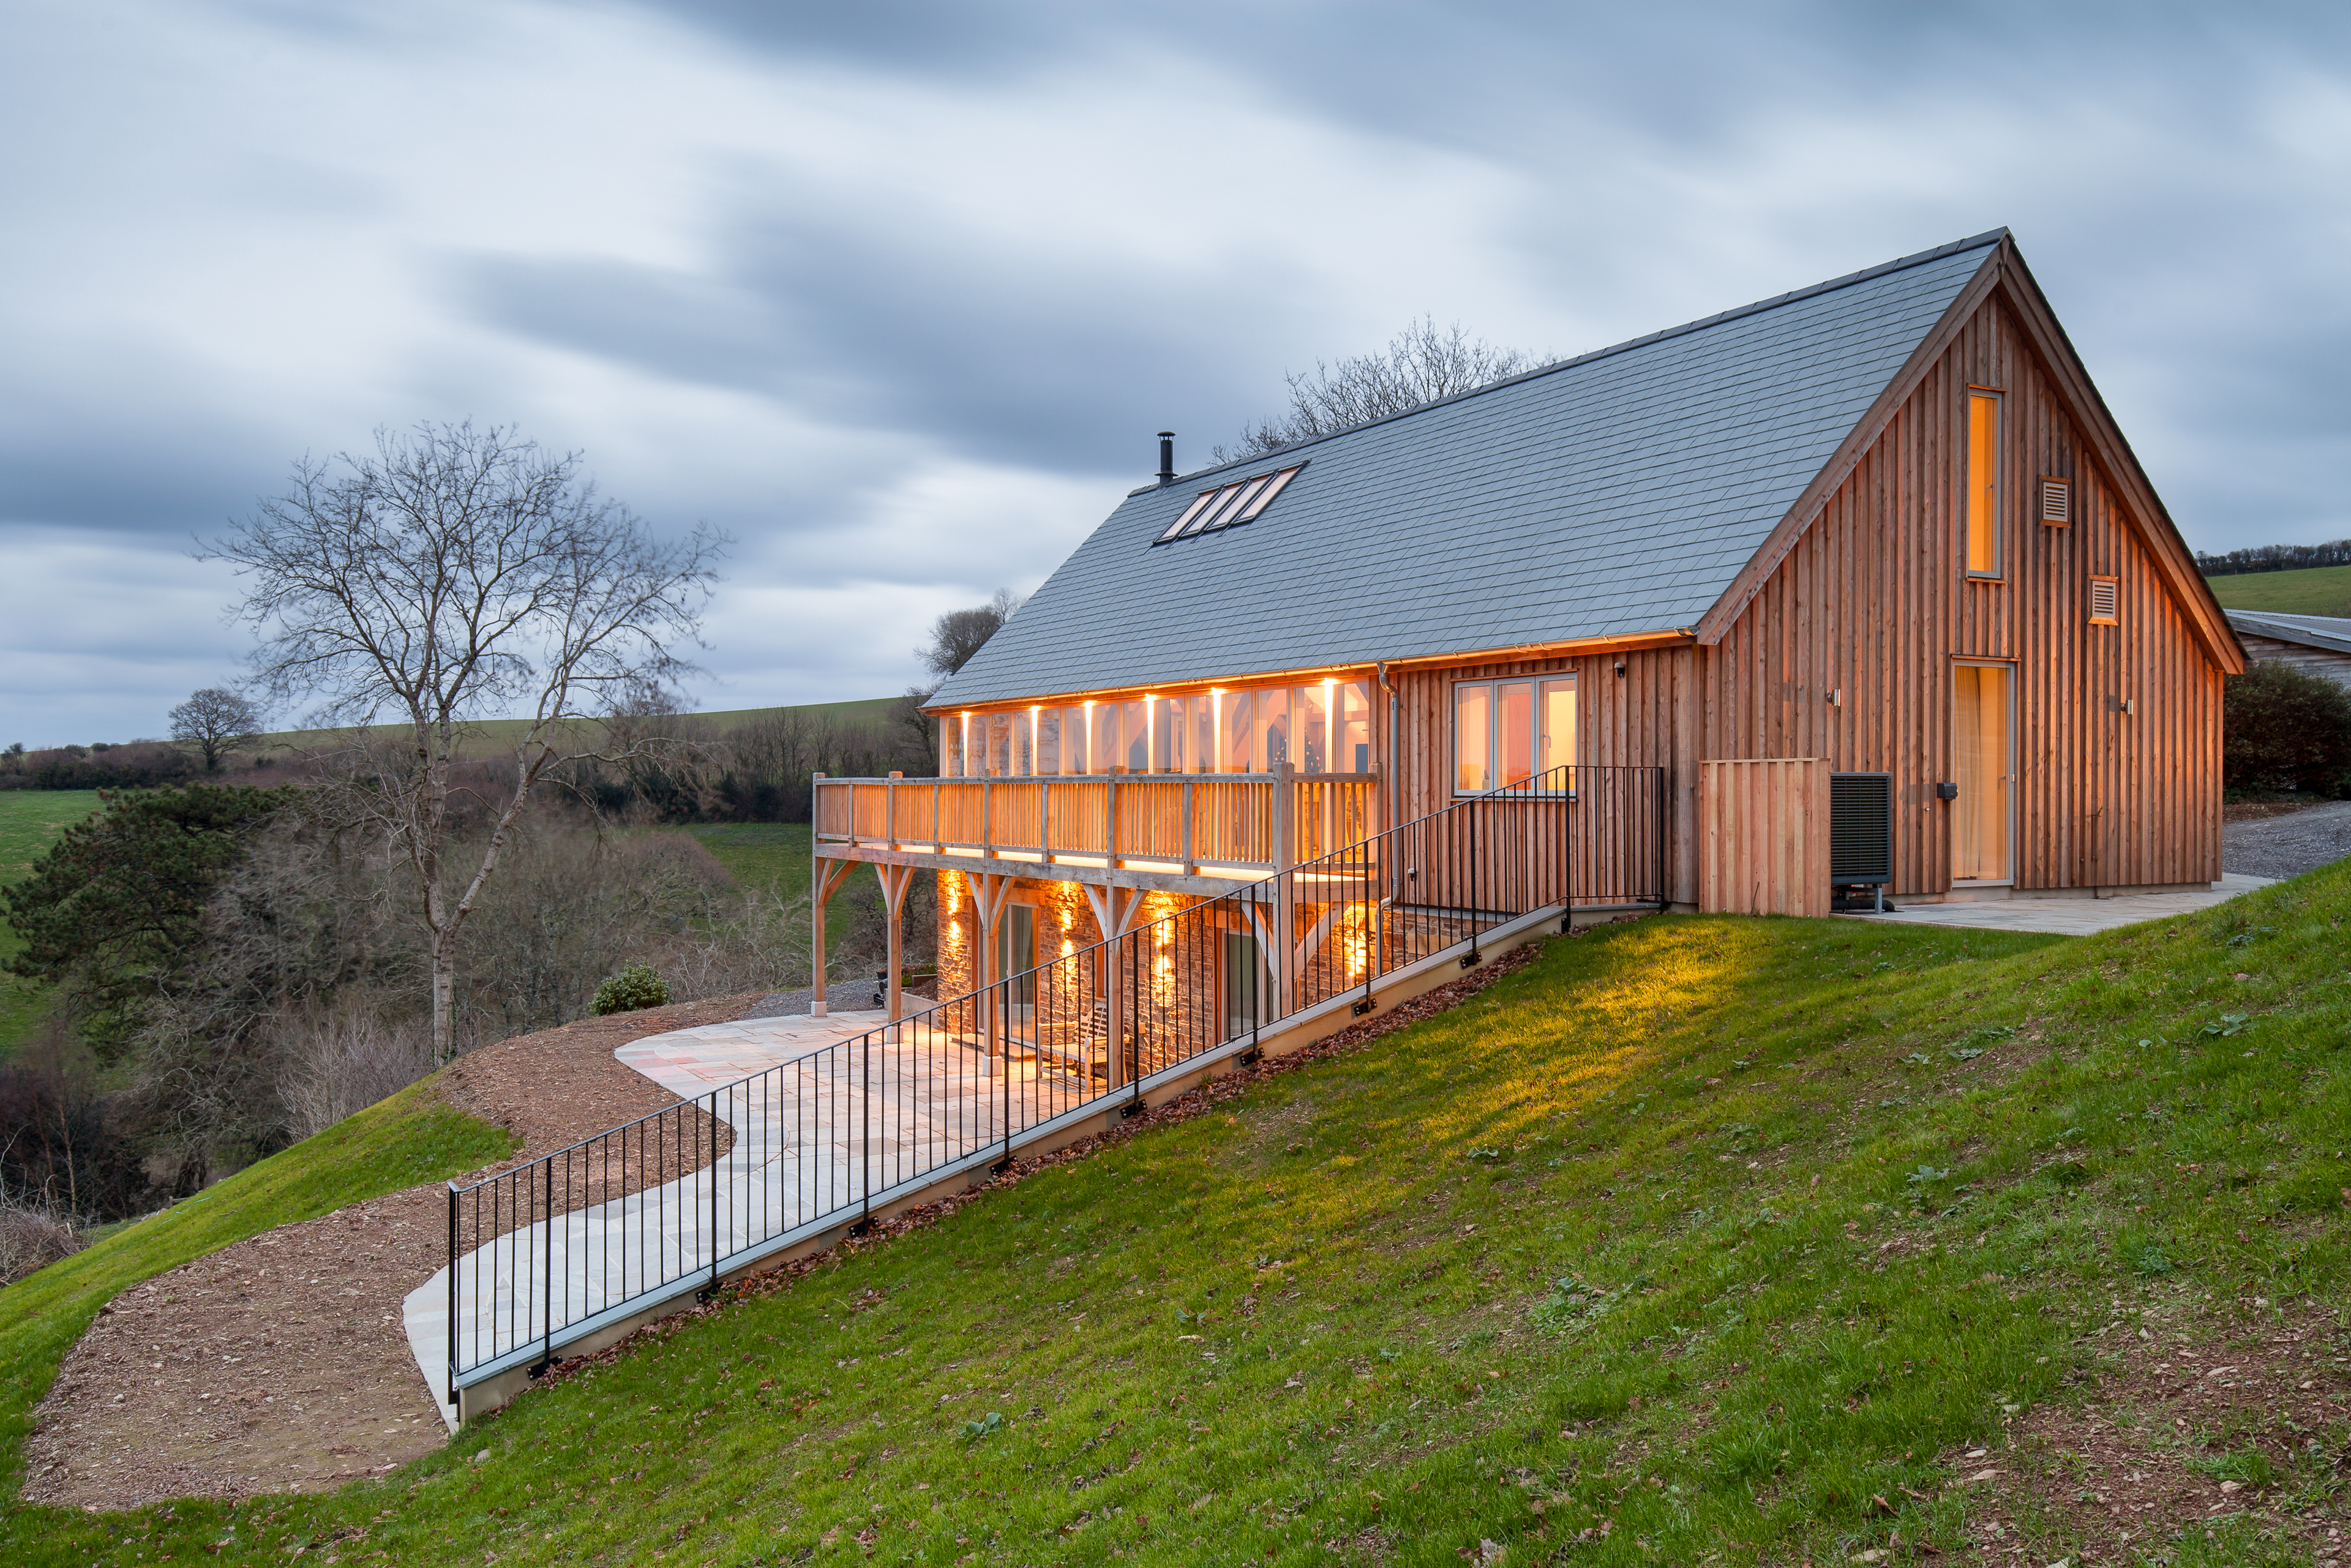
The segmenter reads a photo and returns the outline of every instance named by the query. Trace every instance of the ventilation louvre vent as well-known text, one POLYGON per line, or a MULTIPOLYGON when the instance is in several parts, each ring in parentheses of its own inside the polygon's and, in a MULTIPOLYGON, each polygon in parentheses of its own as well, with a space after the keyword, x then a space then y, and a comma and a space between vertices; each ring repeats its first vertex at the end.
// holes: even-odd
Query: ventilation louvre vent
POLYGON ((1891 882, 1893 860, 1894 797, 1892 774, 1885 772, 1834 773, 1830 776, 1830 881, 1836 885, 1886 885, 1891 882))
POLYGON ((2044 525, 2067 528, 2071 521, 2071 482, 2062 477, 2043 476, 2039 480, 2040 520, 2044 525))
POLYGON ((2092 577, 2089 587, 2089 618, 2092 624, 2118 625, 2118 579, 2111 577, 2092 577))

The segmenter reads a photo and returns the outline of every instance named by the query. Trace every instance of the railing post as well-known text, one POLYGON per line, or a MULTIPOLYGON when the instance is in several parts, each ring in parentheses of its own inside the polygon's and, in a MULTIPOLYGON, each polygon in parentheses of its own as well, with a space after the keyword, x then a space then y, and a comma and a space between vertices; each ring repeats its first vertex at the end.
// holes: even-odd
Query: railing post
POLYGON ((1481 961, 1480 939, 1482 934, 1478 881, 1479 863, 1477 825, 1479 801, 1485 797, 1472 795, 1463 804, 1468 846, 1466 872, 1466 888, 1468 894, 1470 950, 1464 967, 1473 967, 1481 961))
POLYGON ((1187 779, 1183 786, 1183 821, 1182 860, 1185 875, 1196 875, 1198 868, 1195 852, 1196 841, 1195 828, 1196 810, 1196 782, 1187 779))
POLYGON ((552 1275, 553 1229, 552 1157, 541 1161, 546 1175, 543 1186, 542 1269, 542 1308, 544 1333, 541 1364, 542 1367, 551 1363, 551 1347, 553 1319, 552 1275))
POLYGON ((1051 859, 1050 827, 1050 804, 1051 794, 1050 787, 1040 775, 1035 783, 1039 793, 1038 805, 1038 831, 1037 849, 1049 863, 1051 859))
POLYGON ((1297 825, 1296 795, 1298 786, 1293 766, 1286 760, 1275 766, 1272 810, 1274 905, 1271 913, 1275 934, 1271 964, 1268 966, 1276 1017, 1287 1016, 1296 989, 1296 894, 1294 874, 1297 825))
POLYGON ((885 785, 885 841, 893 852, 900 847, 895 817, 896 781, 904 778, 903 771, 893 770, 888 776, 890 782, 885 785))
POLYGON ((1572 767, 1562 770, 1561 815, 1562 843, 1562 915, 1561 928, 1562 934, 1572 933, 1574 865, 1574 773, 1572 767))
POLYGON ((448 1199, 448 1314, 447 1318, 448 1369, 447 1402, 454 1407, 458 1402, 456 1379, 458 1354, 458 1342, 459 1192, 455 1181, 446 1184, 448 1199))
POLYGON ((1114 867, 1121 863, 1119 823, 1118 777, 1115 773, 1107 775, 1104 843, 1104 856, 1108 865, 1114 867))
POLYGON ((870 1031, 861 1038, 862 1056, 861 1159, 862 1186, 862 1215, 865 1221, 870 1222, 872 1187, 872 1141, 871 1117, 872 1094, 872 1035, 870 1031))
POLYGON ((717 1090, 714 1089, 709 1094, 708 1122, 707 1130, 711 1146, 710 1156, 705 1167, 710 1177, 709 1229, 711 1255, 709 1289, 714 1290, 717 1287, 720 1249, 718 1224, 719 1157, 717 1145, 719 1123, 716 1111, 717 1090))

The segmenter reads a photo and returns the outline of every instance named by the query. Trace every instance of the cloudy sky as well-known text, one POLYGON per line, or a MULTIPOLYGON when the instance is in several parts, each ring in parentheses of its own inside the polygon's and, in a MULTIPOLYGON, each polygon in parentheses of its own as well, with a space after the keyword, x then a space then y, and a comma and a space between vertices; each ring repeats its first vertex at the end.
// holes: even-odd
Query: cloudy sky
POLYGON ((0 0, 0 745, 159 735, 172 702, 238 674, 246 638, 221 617, 235 583, 187 546, 280 486, 291 459, 362 444, 376 425, 474 417, 579 452, 605 488, 665 528, 706 521, 736 534, 696 706, 731 707, 895 693, 916 673, 908 651, 937 612, 1036 583, 1155 461, 1152 433, 1178 429, 1182 466, 1280 402, 1284 371, 1375 347, 1422 313, 1509 345, 1570 354, 2007 224, 2192 543, 2205 549, 2351 536, 2351 12, 2312 5, 1655 5, 899 0, 561 4, 475 0, 0 0))

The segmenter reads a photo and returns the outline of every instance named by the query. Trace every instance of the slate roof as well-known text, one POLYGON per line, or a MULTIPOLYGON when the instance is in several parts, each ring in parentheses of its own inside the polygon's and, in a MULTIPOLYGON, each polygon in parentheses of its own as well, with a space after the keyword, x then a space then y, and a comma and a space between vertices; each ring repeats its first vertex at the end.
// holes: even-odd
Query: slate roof
POLYGON ((1287 670, 1692 627, 1713 604, 1991 253, 2003 229, 1614 347, 1287 449, 1132 493, 933 700, 934 708, 1005 703, 1098 689, 1238 678, 1287 670), (1306 467, 1257 522, 1160 545, 1152 543, 1193 497, 1214 483, 1304 461, 1306 467))
POLYGON ((2239 610, 2225 611, 2230 623, 2238 632, 2351 653, 2351 619, 2239 610))

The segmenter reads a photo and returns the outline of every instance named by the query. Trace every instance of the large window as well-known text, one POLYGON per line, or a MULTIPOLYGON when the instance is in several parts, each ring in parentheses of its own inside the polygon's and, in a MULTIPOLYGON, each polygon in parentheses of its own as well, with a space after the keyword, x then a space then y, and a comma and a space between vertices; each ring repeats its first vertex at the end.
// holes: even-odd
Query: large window
POLYGON ((1969 397, 1969 423, 1967 451, 1967 489, 1964 507, 1966 570, 1969 576, 1997 577, 2001 575, 2000 440, 2001 399, 1998 392, 1985 389, 1971 389, 1969 397))
POLYGON ((1556 771, 1574 764, 1576 720, 1574 676, 1571 675, 1457 683, 1454 687, 1454 793, 1471 794, 1498 789, 1563 789, 1566 782, 1556 771))
POLYGON ((945 716, 940 721, 941 773, 949 777, 1015 777, 1112 773, 1269 773, 1286 763, 1303 774, 1372 772, 1372 714, 1368 682, 1333 679, 1301 686, 1215 689, 1176 695, 945 716))

